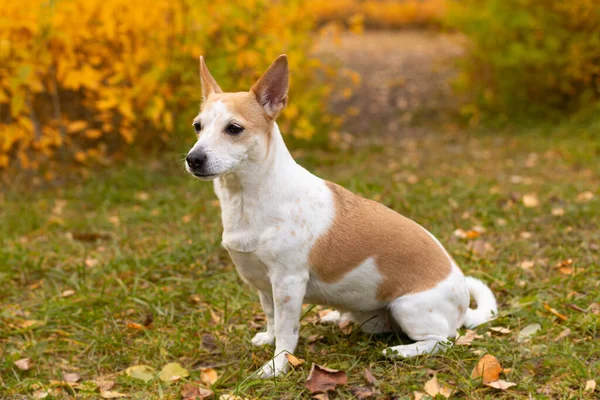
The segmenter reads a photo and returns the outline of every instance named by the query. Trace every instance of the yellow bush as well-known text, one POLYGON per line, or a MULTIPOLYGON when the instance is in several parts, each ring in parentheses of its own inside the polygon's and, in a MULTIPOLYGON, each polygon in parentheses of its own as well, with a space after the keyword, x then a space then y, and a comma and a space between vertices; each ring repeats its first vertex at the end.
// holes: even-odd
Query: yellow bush
POLYGON ((139 0, 32 0, 26 5, 11 0, 0 4, 0 169, 10 166, 51 171, 60 163, 85 163, 92 159, 104 161, 121 154, 131 144, 148 145, 169 140, 177 124, 187 129, 200 101, 198 57, 204 53, 211 71, 225 90, 248 88, 276 56, 284 52, 288 54, 292 72, 291 105, 284 114, 283 125, 296 136, 310 138, 319 126, 337 120, 326 115, 326 100, 332 91, 331 78, 326 85, 315 78, 325 73, 328 78, 337 77, 337 70, 312 58, 314 18, 302 1, 234 0, 219 2, 204 0, 156 0, 151 3, 139 0))
POLYGON ((371 28, 377 28, 394 29, 415 26, 440 26, 445 14, 448 0, 330 0, 321 2, 312 2, 313 11, 320 24, 334 22, 352 26, 357 17, 364 21, 364 25, 371 28))

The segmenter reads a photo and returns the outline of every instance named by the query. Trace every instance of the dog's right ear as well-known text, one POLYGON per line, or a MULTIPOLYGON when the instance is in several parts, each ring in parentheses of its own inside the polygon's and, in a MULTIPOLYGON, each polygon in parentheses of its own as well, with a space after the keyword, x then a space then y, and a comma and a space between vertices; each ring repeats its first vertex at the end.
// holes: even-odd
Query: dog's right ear
POLYGON ((276 118, 279 113, 287 104, 288 97, 289 79, 288 62, 287 57, 284 53, 277 58, 263 75, 253 86, 251 90, 255 95, 257 99, 269 117, 276 118))
POLYGON ((204 61, 203 56, 200 56, 200 75, 202 90, 202 97, 204 102, 211 93, 222 93, 223 91, 219 86, 214 78, 209 71, 204 61))

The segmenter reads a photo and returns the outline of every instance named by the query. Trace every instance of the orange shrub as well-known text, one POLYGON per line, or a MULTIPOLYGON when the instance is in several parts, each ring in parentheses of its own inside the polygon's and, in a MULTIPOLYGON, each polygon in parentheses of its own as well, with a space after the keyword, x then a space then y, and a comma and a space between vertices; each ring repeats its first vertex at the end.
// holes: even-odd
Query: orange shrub
POLYGON ((204 54, 211 71, 225 90, 247 89, 276 56, 284 52, 288 54, 292 71, 291 106, 285 111, 282 122, 286 132, 309 139, 321 125, 337 122, 325 112, 338 70, 311 57, 314 39, 314 17, 302 1, 236 0, 217 2, 206 0, 155 0, 152 5, 140 0, 31 0, 25 8, 21 2, 7 1, 0 4, 0 169, 11 166, 52 171, 61 163, 84 163, 94 159, 106 162, 132 145, 148 145, 168 141, 178 124, 187 129, 200 101, 197 57, 204 54), (328 77, 325 84, 316 77, 324 74, 328 77))

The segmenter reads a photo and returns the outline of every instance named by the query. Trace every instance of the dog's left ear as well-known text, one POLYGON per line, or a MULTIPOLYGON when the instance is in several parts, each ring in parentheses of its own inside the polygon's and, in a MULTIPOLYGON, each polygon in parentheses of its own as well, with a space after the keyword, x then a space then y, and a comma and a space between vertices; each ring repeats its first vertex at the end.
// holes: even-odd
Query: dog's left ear
POLYGON ((253 86, 251 90, 256 96, 258 101, 263 107, 266 113, 272 118, 276 118, 279 113, 287 105, 289 82, 289 74, 287 57, 284 53, 277 58, 263 75, 253 86))
POLYGON ((203 56, 200 56, 200 76, 202 88, 202 97, 204 102, 211 93, 222 93, 222 90, 219 86, 214 78, 209 71, 204 61, 203 56))

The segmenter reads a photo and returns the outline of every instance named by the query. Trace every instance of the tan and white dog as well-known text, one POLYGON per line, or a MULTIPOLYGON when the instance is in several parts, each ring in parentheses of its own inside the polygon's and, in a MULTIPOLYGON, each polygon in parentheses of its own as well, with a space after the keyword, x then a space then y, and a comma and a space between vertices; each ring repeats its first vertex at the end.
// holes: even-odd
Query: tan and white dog
POLYGON ((326 305, 341 310, 329 314, 327 319, 352 318, 365 332, 380 333, 399 328, 416 343, 386 348, 384 355, 407 357, 433 352, 449 344, 460 326, 472 327, 492 319, 497 312, 496 300, 490 289, 479 280, 465 276, 437 239, 417 223, 376 202, 362 198, 339 186, 315 176, 296 163, 287 149, 275 120, 288 101, 288 64, 286 56, 281 55, 248 92, 224 93, 200 58, 203 101, 200 114, 193 121, 198 140, 187 155, 185 165, 188 172, 203 180, 212 180, 222 208, 223 245, 228 251, 242 279, 257 289, 267 320, 266 331, 256 334, 252 340, 253 345, 275 344, 275 357, 258 371, 260 377, 269 377, 286 372, 288 368, 286 353, 293 353, 297 345, 303 303, 326 305), (470 294, 479 306, 469 310, 470 294))

